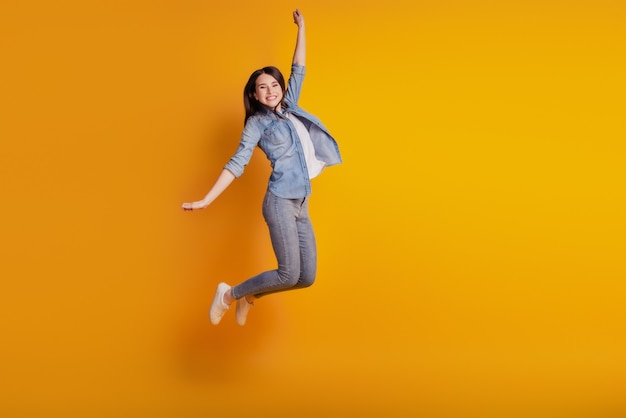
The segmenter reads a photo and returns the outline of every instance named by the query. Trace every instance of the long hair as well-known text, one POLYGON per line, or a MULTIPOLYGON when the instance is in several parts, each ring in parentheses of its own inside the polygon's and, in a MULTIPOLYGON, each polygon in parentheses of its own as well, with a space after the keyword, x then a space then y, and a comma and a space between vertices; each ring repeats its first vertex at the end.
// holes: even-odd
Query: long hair
POLYGON ((256 89, 256 79, 262 74, 268 74, 276 79, 281 87, 283 94, 283 98, 284 100, 285 86, 284 78, 279 69, 273 66, 268 66, 253 72, 248 81, 244 89, 244 100, 245 114, 244 125, 250 117, 266 108, 254 96, 256 89))

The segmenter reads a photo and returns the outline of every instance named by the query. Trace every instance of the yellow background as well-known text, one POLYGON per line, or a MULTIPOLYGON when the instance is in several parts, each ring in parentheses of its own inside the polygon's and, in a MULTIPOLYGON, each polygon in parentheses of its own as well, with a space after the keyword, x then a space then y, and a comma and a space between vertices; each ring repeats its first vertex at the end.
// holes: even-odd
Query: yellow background
POLYGON ((8 417, 200 417, 445 416, 620 417, 626 414, 623 392, 626 382, 625 186, 626 3, 616 0, 601 0, 299 1, 19 1, 5 0, 0 7, 0 120, 1 241, 0 254, 0 415, 8 417), (217 282, 234 283, 275 265, 260 208, 269 167, 258 151, 243 177, 204 212, 184 213, 179 205, 202 197, 236 147, 243 123, 242 88, 252 70, 272 63, 288 73, 296 33, 290 11, 300 6, 307 20, 308 72, 301 104, 321 118, 339 141, 345 162, 315 180, 311 208, 319 246, 319 280, 311 289, 260 299, 242 329, 230 311, 218 327, 211 326, 206 315, 217 282))

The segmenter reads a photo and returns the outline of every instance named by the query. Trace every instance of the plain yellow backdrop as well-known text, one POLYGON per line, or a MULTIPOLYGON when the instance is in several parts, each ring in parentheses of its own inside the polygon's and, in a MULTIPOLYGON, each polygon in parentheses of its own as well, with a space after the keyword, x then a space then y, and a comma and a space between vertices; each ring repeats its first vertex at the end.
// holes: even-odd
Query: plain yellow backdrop
POLYGON ((8 417, 194 417, 451 416, 614 417, 626 415, 623 388, 626 383, 625 185, 626 5, 617 0, 445 1, 231 1, 65 1, 4 1, 0 7, 0 180, 2 186, 0 268, 0 375, 0 415, 8 417), (270 167, 258 151, 246 171, 212 206, 201 212, 183 213, 181 203, 202 198, 237 145, 243 124, 242 87, 253 69, 276 64, 287 76, 296 33, 290 12, 300 6, 306 18, 308 39, 307 75, 301 104, 322 119, 340 143, 344 161, 315 180, 311 206, 319 247, 319 279, 313 288, 260 299, 242 329, 230 311, 218 327, 211 326, 206 315, 217 282, 237 282, 275 265, 260 207, 270 167))

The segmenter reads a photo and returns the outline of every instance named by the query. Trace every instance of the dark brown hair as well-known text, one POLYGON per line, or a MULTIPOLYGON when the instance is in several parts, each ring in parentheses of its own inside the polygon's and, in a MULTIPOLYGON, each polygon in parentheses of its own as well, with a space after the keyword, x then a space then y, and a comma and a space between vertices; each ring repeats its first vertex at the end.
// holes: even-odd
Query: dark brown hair
POLYGON ((266 107, 259 102, 254 96, 256 89, 256 79, 262 74, 268 74, 276 79, 281 87, 284 99, 285 87, 285 82, 282 73, 275 66, 268 66, 253 72, 248 81, 244 89, 244 100, 245 114, 244 125, 249 118, 258 112, 266 108, 266 107))

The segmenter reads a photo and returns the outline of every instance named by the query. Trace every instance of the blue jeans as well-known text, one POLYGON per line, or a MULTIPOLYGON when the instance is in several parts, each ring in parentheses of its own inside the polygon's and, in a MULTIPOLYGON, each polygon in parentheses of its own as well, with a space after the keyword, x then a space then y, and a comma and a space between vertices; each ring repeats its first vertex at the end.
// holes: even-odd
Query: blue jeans
POLYGON ((313 284, 316 274, 317 260, 316 243, 311 221, 308 212, 309 197, 294 199, 288 199, 280 198, 267 191, 263 204, 263 215, 269 229, 272 244, 278 263, 278 269, 264 272, 249 279, 232 288, 232 296, 236 299, 249 295, 253 295, 258 298, 271 293, 307 287, 313 284))

